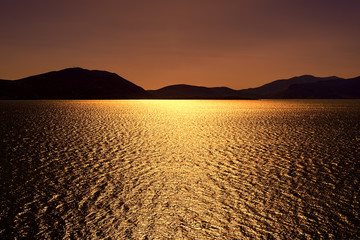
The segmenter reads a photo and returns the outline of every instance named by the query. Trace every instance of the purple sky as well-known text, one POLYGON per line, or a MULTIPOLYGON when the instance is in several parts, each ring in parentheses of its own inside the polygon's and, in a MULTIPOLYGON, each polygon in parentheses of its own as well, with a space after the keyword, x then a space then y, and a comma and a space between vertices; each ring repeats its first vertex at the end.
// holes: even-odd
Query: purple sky
POLYGON ((77 66, 114 72, 147 89, 155 89, 168 85, 180 83, 209 86, 226 86, 238 89, 258 86, 273 80, 307 74, 322 76, 336 75, 342 77, 354 77, 360 75, 360 0, 202 0, 63 0, 59 1, 39 0, 3 0, 0 9, 0 79, 15 79, 54 70, 77 66))

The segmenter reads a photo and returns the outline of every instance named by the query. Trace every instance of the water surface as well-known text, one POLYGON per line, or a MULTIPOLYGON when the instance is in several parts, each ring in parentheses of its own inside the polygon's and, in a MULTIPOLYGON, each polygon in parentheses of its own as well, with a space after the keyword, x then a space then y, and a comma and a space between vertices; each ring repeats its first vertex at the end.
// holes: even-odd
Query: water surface
POLYGON ((0 171, 0 238, 77 239, 324 239, 349 239, 360 238, 360 198, 359 194, 360 166, 360 100, 261 100, 257 101, 219 100, 137 100, 105 101, 0 101, 1 150, 0 171))

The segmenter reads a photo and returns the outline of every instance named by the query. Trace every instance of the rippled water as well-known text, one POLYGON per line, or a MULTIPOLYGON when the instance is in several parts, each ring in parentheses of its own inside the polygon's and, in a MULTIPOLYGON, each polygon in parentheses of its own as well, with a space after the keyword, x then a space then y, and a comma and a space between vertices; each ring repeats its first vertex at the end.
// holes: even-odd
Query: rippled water
POLYGON ((360 238, 360 151, 360 101, 348 100, 239 101, 211 100, 127 100, 119 101, 0 101, 1 150, 0 173, 0 238, 79 239, 322 239, 349 239, 360 238))

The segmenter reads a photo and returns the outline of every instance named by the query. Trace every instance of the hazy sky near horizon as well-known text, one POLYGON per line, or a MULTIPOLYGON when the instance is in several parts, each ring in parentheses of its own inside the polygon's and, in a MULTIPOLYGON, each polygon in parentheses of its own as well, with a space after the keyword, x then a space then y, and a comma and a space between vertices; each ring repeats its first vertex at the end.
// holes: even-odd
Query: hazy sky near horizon
POLYGON ((238 89, 258 86, 273 80, 307 74, 322 76, 336 75, 342 77, 360 76, 360 0, 354 0, 111 0, 63 0, 59 1, 31 0, 2 0, 0 10, 0 79, 16 79, 49 71, 58 70, 69 67, 78 67, 111 71, 147 89, 155 89, 168 85, 180 83, 208 86, 226 86, 238 89))

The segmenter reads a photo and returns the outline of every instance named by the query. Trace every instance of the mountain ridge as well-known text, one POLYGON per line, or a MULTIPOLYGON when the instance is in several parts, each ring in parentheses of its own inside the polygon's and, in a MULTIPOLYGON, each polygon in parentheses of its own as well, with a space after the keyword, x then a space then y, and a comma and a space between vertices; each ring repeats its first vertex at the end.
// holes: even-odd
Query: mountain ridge
POLYGON ((276 99, 313 98, 360 98, 360 76, 348 79, 340 78, 336 76, 324 77, 317 77, 310 75, 306 75, 298 76, 287 79, 276 80, 255 88, 235 90, 228 87, 209 87, 181 84, 171 85, 155 90, 145 90, 141 87, 121 77, 115 73, 99 70, 90 70, 77 67, 73 68, 68 68, 57 71, 53 71, 27 77, 16 80, 6 80, 0 79, 0 99, 259 99, 263 98, 276 99))
MULTIPOLYGON (((226 88, 230 91, 226 94, 219 92, 214 93, 211 98, 224 99, 261 99, 263 98, 272 99, 291 98, 289 99, 300 98, 320 98, 320 99, 328 97, 329 98, 360 98, 360 94, 357 93, 356 89, 360 89, 358 85, 360 82, 359 77, 354 78, 350 83, 346 82, 347 79, 340 78, 336 76, 324 77, 317 77, 310 75, 301 75, 303 76, 298 76, 287 79, 276 80, 265 84, 256 88, 252 88, 237 90, 226 88), (304 90, 301 86, 308 84, 314 84, 320 82, 326 82, 322 84, 309 85, 310 89, 311 86, 316 87, 316 91, 313 91, 313 94, 307 94, 309 90, 304 90), (342 93, 336 94, 336 88, 328 86, 326 85, 334 85, 334 82, 338 82, 335 84, 337 88, 342 89, 342 93), (333 94, 325 94, 323 88, 327 88, 334 92, 333 94), (302 92, 296 93, 297 89, 302 92), (293 86, 299 86, 294 88, 293 86)), ((210 98, 208 97, 216 88, 209 88, 190 85, 178 84, 161 88, 157 90, 150 90, 149 92, 158 98, 170 99, 199 98, 210 98), (197 89, 201 89, 202 95, 201 97, 195 94, 191 95, 197 89)))
POLYGON ((201 99, 203 98, 210 99, 229 98, 234 97, 235 99, 237 91, 233 89, 226 87, 208 87, 191 85, 183 84, 176 84, 161 88, 157 90, 148 90, 148 92, 152 94, 155 98, 186 99, 186 98, 201 99))
POLYGON ((287 90, 291 85, 296 84, 303 84, 316 82, 324 80, 341 79, 335 76, 329 77, 316 77, 312 75, 300 75, 302 76, 297 76, 287 79, 282 79, 273 81, 265 84, 256 88, 253 88, 238 90, 238 93, 243 94, 250 94, 255 95, 260 98, 277 98, 278 95, 282 92, 287 90))
POLYGON ((142 88, 116 74, 105 71, 95 70, 89 70, 81 68, 69 68, 61 70, 49 72, 31 76, 16 80, 7 80, 1 82, 1 86, 0 95, 2 99, 120 99, 149 98, 150 94, 142 88))
POLYGON ((325 80, 312 83, 300 84, 295 84, 291 85, 288 89, 280 94, 279 98, 294 99, 298 98, 305 99, 311 99, 315 98, 320 99, 346 99, 350 98, 355 99, 360 99, 360 76, 355 78, 343 79, 339 79, 325 80))

